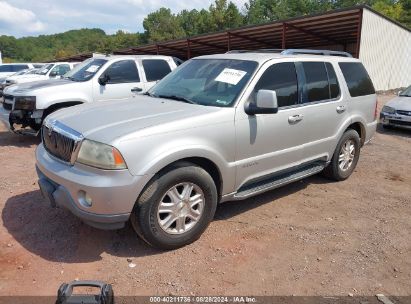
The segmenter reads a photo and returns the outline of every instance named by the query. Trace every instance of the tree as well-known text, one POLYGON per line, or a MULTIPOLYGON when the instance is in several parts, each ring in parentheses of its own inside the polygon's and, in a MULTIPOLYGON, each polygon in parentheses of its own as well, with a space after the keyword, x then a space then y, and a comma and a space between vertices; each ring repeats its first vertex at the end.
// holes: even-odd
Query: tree
POLYGON ((145 18, 143 22, 143 26, 145 30, 148 42, 155 42, 173 39, 179 38, 185 36, 184 30, 182 28, 176 15, 172 14, 170 9, 169 9, 163 7, 158 10, 150 14, 145 18))

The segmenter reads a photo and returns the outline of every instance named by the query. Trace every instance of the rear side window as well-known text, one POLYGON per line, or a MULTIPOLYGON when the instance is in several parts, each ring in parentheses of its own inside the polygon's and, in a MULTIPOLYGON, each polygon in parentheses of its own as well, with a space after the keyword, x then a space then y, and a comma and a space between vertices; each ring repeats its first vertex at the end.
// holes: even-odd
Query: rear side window
POLYGON ((336 74, 334 69, 331 63, 327 62, 328 63, 325 63, 327 71, 328 77, 330 94, 330 98, 333 99, 337 98, 340 94, 340 90, 336 74))
POLYGON ((355 97, 368 95, 376 93, 372 83, 370 78, 367 72, 362 64, 358 62, 340 62, 339 65, 347 84, 351 97, 355 97))
POLYGON ((148 82, 160 80, 161 79, 169 73, 171 72, 171 69, 169 65, 165 60, 147 59, 142 61, 143 66, 146 76, 146 78, 148 82))
POLYGON ((108 83, 113 84, 123 83, 127 83, 140 82, 138 72, 135 61, 131 60, 123 60, 114 63, 108 67, 104 74, 109 77, 108 83))
POLYGON ((298 87, 296 71, 294 63, 281 63, 275 64, 269 67, 264 73, 259 80, 255 87, 255 94, 259 90, 275 90, 277 95, 278 105, 280 107, 290 106, 298 104, 298 87))
POLYGON ((308 98, 308 102, 314 102, 319 101, 326 100, 330 99, 330 95, 328 79, 327 71, 324 62, 303 62, 302 64, 304 71, 306 82, 306 87, 308 98))

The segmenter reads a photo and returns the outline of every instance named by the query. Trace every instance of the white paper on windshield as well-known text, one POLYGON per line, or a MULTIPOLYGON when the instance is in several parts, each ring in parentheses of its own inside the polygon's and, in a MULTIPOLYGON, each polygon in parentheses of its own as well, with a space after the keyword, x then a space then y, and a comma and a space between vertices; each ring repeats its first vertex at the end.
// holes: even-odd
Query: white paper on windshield
POLYGON ((216 81, 222 82, 230 84, 235 85, 247 74, 247 72, 239 70, 226 68, 215 78, 215 82, 216 81))
POLYGON ((93 73, 94 73, 98 70, 99 66, 97 65, 91 65, 86 71, 86 72, 93 73))

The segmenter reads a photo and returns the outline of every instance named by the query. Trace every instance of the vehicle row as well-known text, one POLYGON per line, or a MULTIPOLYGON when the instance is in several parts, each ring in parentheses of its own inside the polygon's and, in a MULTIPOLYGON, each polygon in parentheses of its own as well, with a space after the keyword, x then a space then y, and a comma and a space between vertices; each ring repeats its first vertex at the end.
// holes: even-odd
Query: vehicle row
POLYGON ((160 79, 177 67, 178 61, 172 57, 164 56, 152 56, 97 56, 78 64, 73 67, 73 63, 59 63, 46 65, 35 74, 45 75, 43 81, 31 81, 26 83, 21 79, 16 83, 6 87, 3 92, 3 106, 0 110, 0 117, 5 125, 11 129, 26 134, 38 134, 44 119, 51 113, 60 109, 80 104, 98 101, 119 100, 127 98, 132 98, 139 94, 144 93, 160 79), (54 75, 54 71, 61 71, 62 78, 48 79, 50 75, 54 75))
POLYGON ((193 58, 178 66, 173 58, 157 56, 106 56, 90 59, 77 66, 61 79, 11 86, 6 89, 2 111, 13 129, 15 125, 28 126, 41 135, 42 142, 36 150, 36 166, 41 191, 50 205, 64 207, 89 225, 104 229, 119 229, 129 220, 137 234, 150 245, 165 249, 179 248, 198 239, 213 219, 218 203, 234 200, 242 200, 318 173, 336 181, 345 180, 352 174, 359 160, 361 148, 372 139, 377 127, 377 100, 373 85, 366 70, 360 61, 342 52, 299 50, 266 50, 210 55, 193 58), (55 104, 74 107, 52 109, 55 104))

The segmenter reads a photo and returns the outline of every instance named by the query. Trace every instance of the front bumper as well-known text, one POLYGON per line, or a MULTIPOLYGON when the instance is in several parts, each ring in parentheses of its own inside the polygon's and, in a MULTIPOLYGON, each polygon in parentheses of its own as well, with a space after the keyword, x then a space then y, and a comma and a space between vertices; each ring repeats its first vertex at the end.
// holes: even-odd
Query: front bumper
POLYGON ((39 185, 43 195, 49 202, 53 206, 59 206, 67 209, 76 216, 91 226, 102 229, 118 229, 123 227, 125 223, 129 218, 139 194, 142 190, 146 183, 150 180, 151 176, 147 175, 141 176, 134 176, 130 174, 128 170, 101 170, 78 164, 71 166, 61 162, 50 156, 45 150, 41 143, 36 151, 36 157, 37 161, 36 166, 39 179, 39 185), (84 196, 85 192, 92 200, 91 207, 84 203, 84 196))
POLYGON ((405 115, 401 115, 397 113, 395 114, 390 114, 382 112, 380 114, 380 122, 384 125, 389 126, 393 126, 411 129, 411 116, 405 115))

